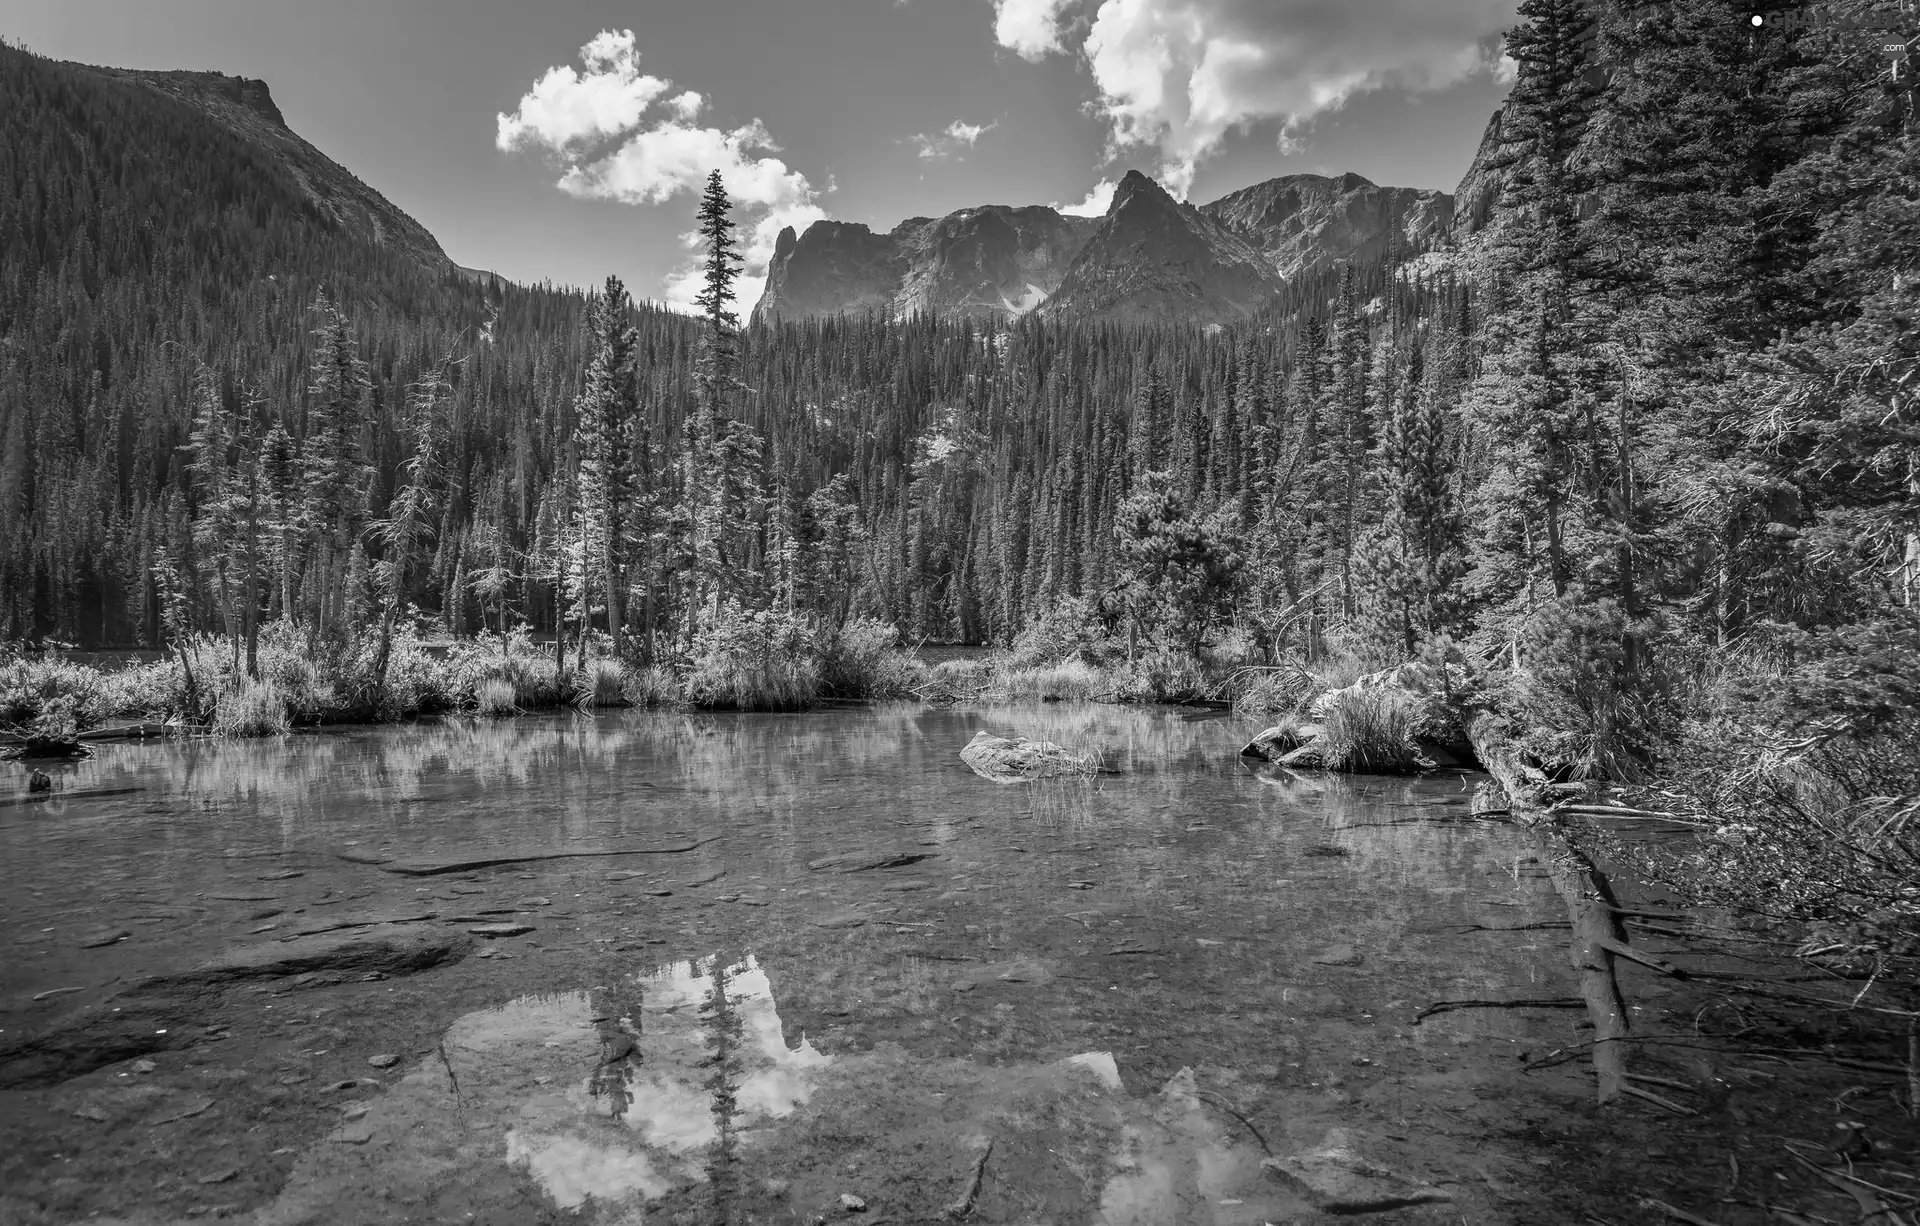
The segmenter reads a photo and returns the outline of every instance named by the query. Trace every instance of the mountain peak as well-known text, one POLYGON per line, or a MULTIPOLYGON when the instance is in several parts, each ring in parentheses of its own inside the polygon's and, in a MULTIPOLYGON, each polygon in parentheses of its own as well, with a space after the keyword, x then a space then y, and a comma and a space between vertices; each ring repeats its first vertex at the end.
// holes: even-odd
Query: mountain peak
POLYGON ((1116 187, 1107 214, 1112 217, 1137 199, 1151 202, 1172 204, 1177 203, 1161 184, 1137 169, 1131 169, 1125 174, 1116 187))
POLYGON ((228 75, 215 71, 106 69, 102 70, 129 80, 139 81, 183 100, 221 108, 237 108, 265 120, 275 128, 290 132, 283 116, 273 99, 268 84, 262 80, 228 75))

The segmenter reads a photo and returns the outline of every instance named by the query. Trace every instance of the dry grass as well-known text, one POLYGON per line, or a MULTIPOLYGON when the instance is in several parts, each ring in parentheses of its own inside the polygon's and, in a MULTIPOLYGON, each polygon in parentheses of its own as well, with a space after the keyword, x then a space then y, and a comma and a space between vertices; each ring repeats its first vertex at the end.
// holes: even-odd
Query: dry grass
POLYGON ((680 683, 671 670, 658 664, 629 671, 625 684, 625 697, 628 705, 649 708, 678 706, 683 700, 680 683))
POLYGON ((220 736, 235 738, 255 738, 287 734, 291 726, 287 705, 273 681, 242 679, 219 693, 212 723, 215 732, 220 736))
POLYGON ((515 702, 515 688, 513 683, 502 678, 490 678, 480 683, 477 694, 477 707, 480 715, 499 718, 515 715, 520 711, 515 702))
POLYGON ((1318 743, 1327 768, 1354 773, 1393 774, 1417 773, 1424 766, 1415 746, 1414 735, 1418 714, 1411 699, 1402 692, 1387 688, 1374 688, 1349 693, 1327 711, 1318 743))

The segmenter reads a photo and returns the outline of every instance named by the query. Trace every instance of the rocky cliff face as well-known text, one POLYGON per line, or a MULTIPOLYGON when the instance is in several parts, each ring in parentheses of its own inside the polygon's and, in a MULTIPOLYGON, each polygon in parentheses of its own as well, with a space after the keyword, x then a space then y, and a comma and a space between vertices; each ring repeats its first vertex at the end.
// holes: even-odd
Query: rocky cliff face
POLYGON ((1098 224, 1098 219, 1067 217, 1045 207, 1016 208, 996 205, 962 210, 939 219, 912 218, 883 235, 857 223, 820 221, 797 237, 790 228, 779 236, 765 291, 754 311, 755 319, 793 318, 871 311, 895 317, 921 311, 941 314, 1010 317, 1028 312, 1057 288, 1073 259, 1098 224))
POLYGON ((1175 200, 1159 184, 1134 170, 1120 182, 1106 217, 1041 311, 1048 316, 1101 317, 1123 322, 1223 322, 1251 315, 1284 285, 1282 276, 1248 240, 1195 207, 1175 200))
POLYGON ((1470 237, 1488 224, 1506 182, 1506 172, 1492 166, 1503 133, 1504 108, 1493 113, 1474 157, 1454 194, 1454 216, 1450 229, 1452 238, 1457 241, 1470 237))
POLYGON ((1441 242, 1453 220, 1452 199, 1442 192, 1378 186, 1359 176, 1288 176, 1250 187, 1198 208, 1175 200, 1150 178, 1135 171, 1124 177, 1104 218, 1070 217, 1044 207, 984 206, 933 219, 913 218, 883 236, 851 223, 819 222, 800 235, 782 234, 755 319, 794 318, 873 311, 898 317, 915 311, 1008 318, 1027 313, 1137 321, 1226 322, 1252 314, 1288 280, 1343 260, 1377 258, 1396 248, 1409 254, 1441 242))
POLYGON ((391 203, 386 198, 289 129, 265 82, 211 72, 161 71, 97 68, 89 70, 143 85, 198 109, 281 164, 291 175, 310 204, 334 225, 378 244, 404 251, 435 267, 453 267, 442 249, 426 228, 391 203))
POLYGON ((1439 191, 1378 186, 1356 173, 1333 178, 1314 175, 1285 176, 1241 190, 1201 207, 1202 213, 1252 242, 1282 276, 1289 279, 1344 260, 1379 258, 1397 244, 1404 253, 1424 249, 1445 234, 1453 218, 1453 199, 1439 191))
POLYGON ((1048 207, 989 206, 964 210, 935 221, 904 225, 897 230, 908 265, 898 302, 901 311, 930 311, 942 314, 1019 315, 1031 310, 1056 291, 1074 260, 1101 223, 1097 219, 1065 216, 1048 207))

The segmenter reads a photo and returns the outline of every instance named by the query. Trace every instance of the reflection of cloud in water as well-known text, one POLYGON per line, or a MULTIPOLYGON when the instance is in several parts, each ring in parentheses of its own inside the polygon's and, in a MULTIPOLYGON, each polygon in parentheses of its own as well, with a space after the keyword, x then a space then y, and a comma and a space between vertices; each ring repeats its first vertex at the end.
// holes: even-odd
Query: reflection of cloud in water
MULTIPOLYGON (((706 1068, 716 1053, 708 1007, 715 983, 715 958, 694 962, 677 962, 636 980, 643 1006, 637 1067, 630 1068, 625 1123, 647 1143, 677 1154, 689 1154, 718 1140, 713 1091, 706 1068)), ((728 1071, 733 1075, 734 1127, 744 1129, 789 1114, 810 1098, 812 1072, 832 1062, 803 1038, 795 1049, 787 1047, 768 976, 751 955, 726 969, 723 974, 728 1005, 740 1025, 740 1046, 729 1054, 728 1071)))
POLYGON ((811 1093, 810 1072, 831 1063, 831 1057, 819 1052, 803 1036, 797 1048, 787 1048, 767 975, 750 955, 743 964, 732 969, 728 977, 729 996, 742 1022, 743 1050, 739 1053, 743 1074, 734 1092, 741 1123, 751 1126, 757 1118, 785 1116, 807 1101, 811 1093))
MULTIPOLYGON (((600 1010, 586 991, 530 996, 459 1018, 448 1031, 445 1045, 474 1115, 512 1120, 504 1138, 506 1162, 525 1169, 561 1208, 577 1209, 589 1200, 637 1208, 637 1203, 706 1179, 709 1150, 719 1138, 713 1058, 719 1053, 713 995, 718 958, 679 962, 631 978, 627 1000, 638 1004, 639 1016, 619 1019, 638 1045, 616 1057, 625 1063, 625 1109, 614 1124, 593 1102, 605 1090, 600 1076, 582 1077, 604 1059, 600 1010)), ((832 1061, 805 1041, 787 1047, 768 975, 751 956, 721 971, 729 1008, 739 1025, 737 1045, 722 1066, 733 1087, 736 1137, 751 1145, 755 1127, 789 1115, 811 1097, 813 1075, 832 1061)))

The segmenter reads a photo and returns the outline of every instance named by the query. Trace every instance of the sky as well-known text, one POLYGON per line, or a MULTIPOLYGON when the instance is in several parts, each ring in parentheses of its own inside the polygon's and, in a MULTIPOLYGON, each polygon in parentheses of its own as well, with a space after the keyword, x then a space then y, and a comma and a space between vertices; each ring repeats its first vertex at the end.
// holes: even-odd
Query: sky
POLYGON ((693 293, 688 233, 707 172, 719 168, 736 203, 746 264, 740 302, 752 307, 779 228, 827 217, 888 230, 904 219, 995 202, 1097 210, 1127 169, 1140 169, 1197 203, 1281 174, 1355 172, 1384 185, 1453 190, 1511 79, 1499 45, 1518 0, 470 0, 0 0, 0 34, 52 58, 126 67, 212 70, 265 80, 290 127, 428 227, 456 262, 522 281, 588 286, 616 273, 637 297, 683 305, 693 293))

